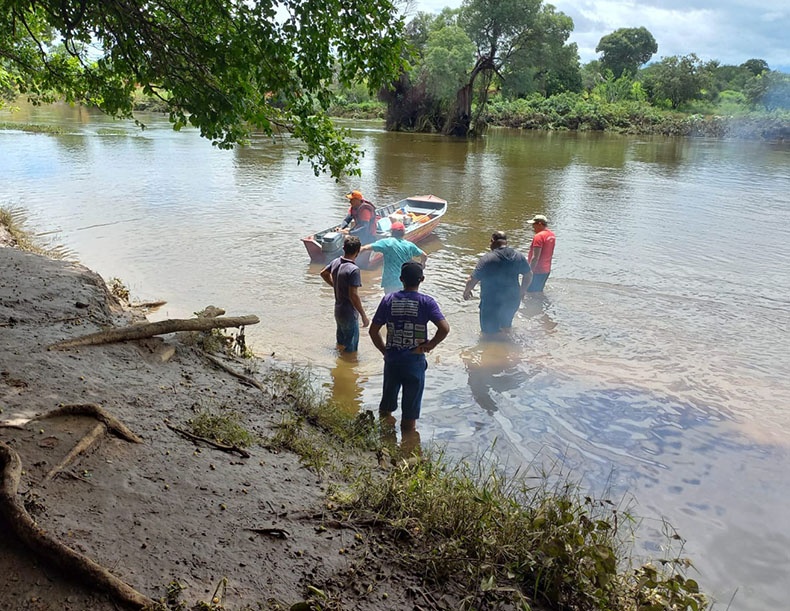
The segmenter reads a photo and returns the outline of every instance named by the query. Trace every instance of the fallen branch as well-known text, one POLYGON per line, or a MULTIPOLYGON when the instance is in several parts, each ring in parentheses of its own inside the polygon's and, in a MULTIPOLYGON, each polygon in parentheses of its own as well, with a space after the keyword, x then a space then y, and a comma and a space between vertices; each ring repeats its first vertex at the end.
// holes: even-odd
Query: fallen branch
POLYGON ((267 392, 265 387, 258 381, 248 376, 238 372, 217 358, 204 353, 204 356, 215 365, 237 378, 257 388, 263 392, 267 392))
POLYGON ((208 331, 217 328, 239 327, 259 323, 259 317, 252 315, 236 317, 228 317, 180 319, 171 319, 150 323, 146 323, 111 329, 75 338, 54 343, 48 347, 49 350, 70 348, 142 339, 181 331, 208 331))
POLYGON ((278 528, 246 528, 244 529, 259 534, 263 534, 275 538, 283 539, 287 539, 291 536, 290 532, 284 529, 278 528))
POLYGON ((204 437, 199 436, 174 426, 166 420, 164 422, 168 428, 190 440, 202 442, 212 446, 217 449, 227 452, 238 452, 242 457, 247 458, 251 456, 247 451, 237 445, 229 446, 204 437))
POLYGON ((157 301, 139 302, 129 303, 128 307, 134 309, 157 309, 168 303, 162 299, 157 301))
POLYGON ((133 609, 141 609, 154 604, 153 600, 145 596, 110 573, 96 562, 64 545, 47 534, 30 516, 19 501, 17 493, 22 467, 19 455, 10 447, 0 440, 0 519, 5 523, 5 527, 37 555, 65 571, 75 574, 83 583, 104 591, 124 606, 133 609))
POLYGON ((114 417, 105 412, 98 404, 92 403, 84 404, 72 404, 64 405, 56 409, 34 417, 29 421, 35 421, 62 416, 90 416, 103 423, 111 431, 118 436, 128 441, 135 443, 143 443, 142 439, 135 434, 122 423, 114 417))

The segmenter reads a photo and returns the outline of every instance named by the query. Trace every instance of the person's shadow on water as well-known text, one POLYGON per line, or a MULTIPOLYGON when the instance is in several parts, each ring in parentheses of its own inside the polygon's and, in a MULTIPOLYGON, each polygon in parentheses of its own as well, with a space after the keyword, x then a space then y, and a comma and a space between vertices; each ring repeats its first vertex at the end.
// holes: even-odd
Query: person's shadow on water
POLYGON ((499 410, 497 398, 504 393, 520 388, 527 380, 529 376, 522 366, 524 357, 523 348, 514 342, 498 337, 497 340, 483 339, 475 346, 465 350, 461 353, 461 357, 464 362, 468 377, 468 384, 476 403, 490 415, 499 410))
POLYGON ((519 311, 520 317, 531 320, 533 320, 541 325, 547 334, 551 334, 557 326, 557 322, 552 319, 549 313, 551 302, 545 294, 540 293, 531 294, 523 301, 519 311))

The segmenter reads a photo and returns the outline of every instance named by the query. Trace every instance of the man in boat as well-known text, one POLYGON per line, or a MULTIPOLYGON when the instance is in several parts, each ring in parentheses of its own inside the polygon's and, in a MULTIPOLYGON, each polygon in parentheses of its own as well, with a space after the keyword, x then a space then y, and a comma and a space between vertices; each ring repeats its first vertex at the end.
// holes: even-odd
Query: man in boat
POLYGON ((320 273, 323 280, 328 284, 333 287, 335 299, 334 313, 336 322, 336 338, 338 347, 349 353, 357 352, 359 339, 359 322, 357 318, 361 317, 364 328, 368 326, 369 320, 364 310, 357 290, 361 285, 361 277, 360 270, 355 261, 360 251, 360 240, 355 236, 345 236, 343 247, 344 254, 330 262, 320 273))
POLYGON ((350 200, 350 206, 348 214, 342 222, 338 229, 344 233, 358 237, 362 244, 367 244, 376 240, 376 212, 374 206, 364 198, 361 192, 355 190, 345 196, 350 200))
POLYGON ((533 273, 533 278, 527 290, 530 293, 537 293, 542 294, 544 287, 551 270, 551 265, 555 244, 555 234, 547 226, 547 217, 537 214, 528 222, 532 224, 534 235, 528 254, 528 261, 533 273))
POLYGON ((513 318, 518 309, 532 279, 532 273, 526 257, 521 253, 507 245, 507 234, 502 231, 497 231, 492 234, 490 242, 490 252, 481 257, 472 273, 468 278, 463 295, 465 300, 471 299, 473 290, 479 281, 481 285, 479 312, 480 325, 483 334, 490 335, 509 332, 512 326, 513 318))
POLYGON ((421 265, 424 269, 428 255, 412 242, 404 239, 405 227, 403 223, 395 221, 390 225, 391 237, 381 239, 361 247, 361 252, 369 250, 383 254, 384 261, 381 282, 385 295, 401 290, 402 286, 400 279, 401 268, 404 263, 419 257, 421 265))
POLYGON ((416 422, 420 414, 427 364, 426 354, 447 337, 450 328, 436 301, 431 297, 418 291, 424 278, 422 266, 414 260, 402 264, 400 276, 403 290, 383 296, 369 327, 369 334, 375 346, 384 356, 383 392, 379 410, 383 419, 390 418, 398 406, 398 397, 402 388, 401 407, 401 428, 404 438, 416 431, 416 422), (428 322, 437 326, 433 337, 428 338, 428 322), (385 325, 387 330, 385 343, 380 332, 385 325))

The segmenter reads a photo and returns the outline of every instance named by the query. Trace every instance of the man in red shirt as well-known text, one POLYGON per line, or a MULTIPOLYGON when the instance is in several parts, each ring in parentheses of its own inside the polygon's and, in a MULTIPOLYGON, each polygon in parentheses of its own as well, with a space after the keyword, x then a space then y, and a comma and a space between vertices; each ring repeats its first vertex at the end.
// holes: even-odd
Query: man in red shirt
POLYGON ((340 226, 340 231, 349 235, 354 235, 358 237, 363 245, 373 242, 376 238, 376 212, 373 205, 365 199, 360 191, 353 191, 346 196, 350 201, 350 206, 348 214, 340 226))
POLYGON ((532 226, 535 235, 529 248, 528 261, 533 273, 532 281, 527 289, 527 293, 542 293, 551 270, 551 265, 555 244, 555 234, 547 226, 547 218, 543 215, 536 214, 529 222, 532 226))

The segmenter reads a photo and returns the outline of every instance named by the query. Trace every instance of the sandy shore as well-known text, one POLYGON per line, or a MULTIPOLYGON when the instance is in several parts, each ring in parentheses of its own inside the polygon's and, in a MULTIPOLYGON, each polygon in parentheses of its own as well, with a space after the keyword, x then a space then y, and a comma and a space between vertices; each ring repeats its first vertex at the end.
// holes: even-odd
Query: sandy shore
MULTIPOLYGON (((350 609, 414 609, 410 591, 417 579, 401 574, 390 562, 387 542, 368 532, 326 526, 326 481, 301 465, 296 455, 253 446, 248 458, 185 439, 165 425, 165 419, 182 428, 200 410, 232 410, 240 414, 245 428, 263 437, 271 435, 290 406, 212 366, 198 349, 180 343, 174 336, 66 350, 47 350, 51 343, 131 322, 131 317, 109 293, 103 280, 87 268, 0 246, 0 441, 17 452, 23 465, 17 496, 45 533, 91 559, 142 594, 155 600, 165 596, 167 584, 178 581, 184 588, 182 599, 189 605, 209 600, 224 577, 229 581, 221 602, 226 609, 285 608, 307 597, 309 585, 331 593, 350 609), (31 421, 35 417, 67 404, 95 404, 126 425, 143 443, 131 443, 107 431, 98 442, 51 478, 46 476, 97 423, 92 417, 68 416, 31 421), (281 529, 284 539, 250 529, 281 529)), ((38 556, 9 534, 7 523, 0 538, 0 609, 100 610, 120 608, 108 596, 38 556)), ((263 381, 268 364, 259 361, 254 377, 263 381)))

